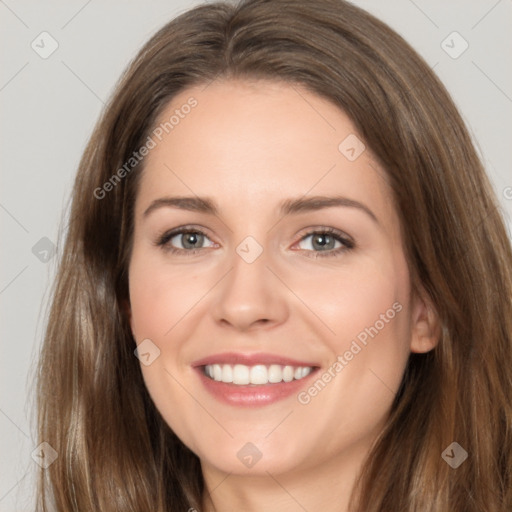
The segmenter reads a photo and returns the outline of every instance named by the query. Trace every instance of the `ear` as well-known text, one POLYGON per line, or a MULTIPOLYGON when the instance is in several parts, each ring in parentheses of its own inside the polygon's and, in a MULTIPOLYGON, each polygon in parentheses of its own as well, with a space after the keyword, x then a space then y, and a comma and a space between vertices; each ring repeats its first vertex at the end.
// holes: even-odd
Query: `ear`
POLYGON ((412 307, 411 328, 411 337, 410 350, 414 353, 425 353, 435 348, 441 336, 441 323, 437 312, 432 302, 419 294, 415 294, 412 307))

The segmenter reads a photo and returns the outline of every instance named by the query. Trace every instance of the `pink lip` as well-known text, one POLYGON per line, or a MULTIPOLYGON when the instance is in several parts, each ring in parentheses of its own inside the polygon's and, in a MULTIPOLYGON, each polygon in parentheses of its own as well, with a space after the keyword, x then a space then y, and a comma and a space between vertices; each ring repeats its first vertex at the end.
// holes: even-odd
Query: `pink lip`
POLYGON ((309 380, 317 373, 318 365, 310 362, 301 361, 270 354, 249 354, 226 353, 213 355, 196 361, 191 364, 197 372, 201 382, 209 393, 219 401, 233 406, 254 407, 259 407, 271 404, 297 394, 306 387, 309 380), (260 364, 268 365, 273 364, 310 367, 314 368, 310 374, 302 379, 274 384, 258 385, 237 385, 215 381, 204 374, 204 366, 212 364, 243 364, 249 366, 260 364))
POLYGON ((248 354, 229 352, 225 352, 205 357, 192 363, 191 366, 196 367, 217 364, 241 364, 249 366, 253 366, 259 364, 268 365, 273 364, 295 366, 313 367, 318 366, 318 363, 298 360, 278 355, 266 353, 258 353, 248 354))

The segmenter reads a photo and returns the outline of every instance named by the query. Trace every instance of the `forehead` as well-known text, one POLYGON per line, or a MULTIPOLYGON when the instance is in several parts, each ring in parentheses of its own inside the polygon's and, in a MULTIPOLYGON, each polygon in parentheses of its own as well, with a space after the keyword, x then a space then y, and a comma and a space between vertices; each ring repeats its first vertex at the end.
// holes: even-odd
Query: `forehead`
POLYGON ((263 207, 290 197, 309 195, 343 194, 355 200, 370 202, 378 209, 389 209, 390 197, 385 175, 346 114, 332 103, 296 84, 262 81, 225 80, 184 90, 169 103, 161 114, 155 128, 160 127, 161 137, 145 159, 138 203, 145 203, 164 193, 216 197, 220 203, 228 201, 230 205, 247 207, 253 204, 263 207))

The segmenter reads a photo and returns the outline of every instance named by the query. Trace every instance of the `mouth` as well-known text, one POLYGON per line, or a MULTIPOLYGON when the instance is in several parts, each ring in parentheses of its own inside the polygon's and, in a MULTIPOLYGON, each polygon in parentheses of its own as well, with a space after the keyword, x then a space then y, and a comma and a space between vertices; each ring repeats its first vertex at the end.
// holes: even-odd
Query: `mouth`
POLYGON ((230 383, 237 386, 250 385, 259 385, 278 384, 282 382, 288 383, 294 380, 300 380, 306 377, 316 368, 312 366, 297 366, 273 364, 269 365, 258 364, 253 366, 249 366, 241 364, 210 364, 201 367, 203 372, 206 377, 217 382, 230 383))
POLYGON ((309 362, 295 360, 271 354, 246 354, 224 353, 202 359, 192 364, 205 388, 213 397, 222 402, 235 406, 263 406, 291 397, 299 392, 319 369, 319 365, 309 362))

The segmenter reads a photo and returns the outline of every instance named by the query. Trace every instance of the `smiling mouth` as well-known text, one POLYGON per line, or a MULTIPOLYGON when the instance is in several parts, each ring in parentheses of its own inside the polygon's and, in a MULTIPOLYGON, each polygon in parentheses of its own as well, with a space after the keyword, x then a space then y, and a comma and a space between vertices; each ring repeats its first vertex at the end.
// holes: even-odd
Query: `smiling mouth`
POLYGON ((249 366, 241 364, 210 364, 202 367, 203 373, 206 377, 217 382, 227 383, 240 386, 253 385, 261 385, 285 383, 295 380, 301 380, 311 373, 316 368, 312 366, 297 366, 273 364, 269 365, 257 365, 249 366))

